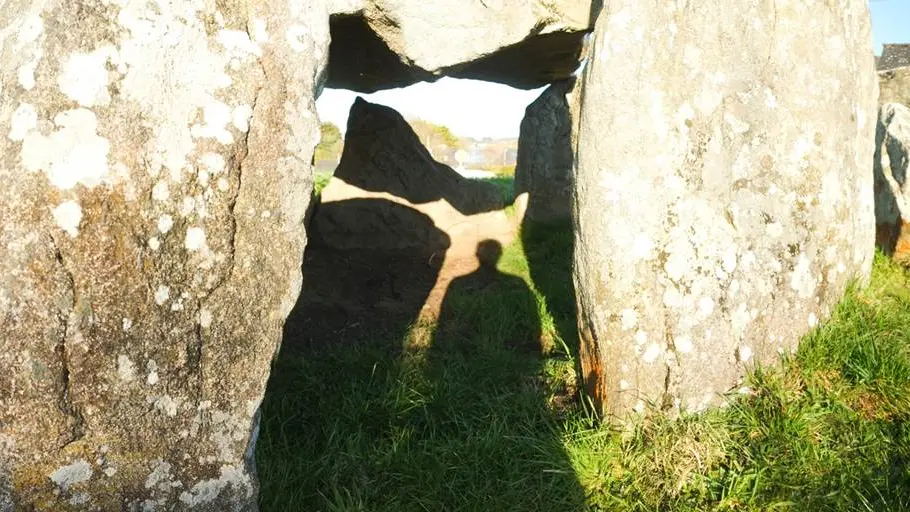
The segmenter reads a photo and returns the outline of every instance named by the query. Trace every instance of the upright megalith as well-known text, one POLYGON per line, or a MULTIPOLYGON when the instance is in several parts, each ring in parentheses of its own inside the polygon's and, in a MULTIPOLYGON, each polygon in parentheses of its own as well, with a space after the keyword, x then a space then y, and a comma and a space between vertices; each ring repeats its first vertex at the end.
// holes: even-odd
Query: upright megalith
POLYGON ((573 161, 573 122, 567 95, 572 89, 571 82, 563 82, 549 86, 528 108, 521 123, 515 178, 515 192, 517 196, 528 195, 522 200, 527 202, 525 218, 534 221, 549 221, 571 218, 572 209, 573 179, 572 175, 573 161))
POLYGON ((443 254, 452 246, 475 248, 481 235, 476 227, 479 223, 491 226, 502 225, 502 242, 507 241, 510 225, 503 211, 503 197, 495 185, 466 178, 444 164, 435 161, 403 117, 393 109, 357 98, 350 111, 341 161, 330 182, 322 192, 310 226, 314 239, 320 244, 337 249, 426 250, 443 254))
POLYGON ((312 186, 310 162, 319 131, 314 104, 328 54, 328 15, 321 1, 80 1, 11 3, 3 7, 0 113, 0 326, 0 510, 255 510, 257 485, 253 457, 260 402, 285 319, 300 290, 300 260, 305 241, 303 221, 312 186))
POLYGON ((617 0, 607 2, 597 23, 583 81, 576 173, 577 206, 575 259, 584 377, 605 412, 621 417, 650 403, 668 409, 697 410, 720 400, 720 394, 739 387, 746 369, 756 363, 771 364, 828 314, 851 279, 867 277, 872 263, 874 224, 871 161, 873 154, 877 88, 866 1, 736 2, 653 3, 617 0), (792 55, 804 56, 795 66, 792 55))
POLYGON ((907 174, 910 169, 910 108, 901 104, 889 103, 880 107, 876 135, 876 141, 874 163, 874 178, 876 229, 876 242, 883 251, 902 263, 910 263, 910 185, 907 174))

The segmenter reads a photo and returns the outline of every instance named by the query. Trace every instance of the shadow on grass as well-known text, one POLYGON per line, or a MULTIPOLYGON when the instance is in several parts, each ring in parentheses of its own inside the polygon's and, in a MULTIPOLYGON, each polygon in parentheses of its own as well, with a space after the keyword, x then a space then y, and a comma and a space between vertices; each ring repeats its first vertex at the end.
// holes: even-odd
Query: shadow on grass
MULTIPOLYGON (((545 360, 539 349, 541 326, 535 298, 522 279, 500 273, 492 265, 453 281, 443 302, 440 320, 434 325, 418 321, 420 307, 439 271, 439 261, 414 253, 398 254, 333 250, 314 244, 308 247, 304 265, 304 291, 287 323, 282 349, 274 366, 264 402, 257 456, 261 484, 260 503, 262 510, 344 510, 393 511, 425 510, 568 511, 583 510, 584 496, 563 446, 561 424, 551 408, 541 376, 545 360)), ((498 249, 487 243, 478 254, 496 259, 498 249)))
POLYGON ((544 322, 553 322, 549 329, 544 329, 544 336, 554 336, 558 339, 551 340, 555 347, 565 349, 572 358, 578 357, 578 345, 575 294, 572 270, 573 266, 573 248, 574 238, 571 219, 562 221, 544 222, 525 221, 521 229, 521 238, 530 278, 538 292, 545 302, 544 322))
POLYGON ((566 369, 558 351, 543 358, 532 339, 564 341, 574 355, 574 303, 571 285, 572 235, 568 226, 525 225, 521 243, 506 247, 497 271, 488 266, 451 283, 437 326, 415 323, 416 309, 397 317, 385 301, 407 288, 419 295, 439 268, 411 255, 367 254, 360 260, 345 252, 326 253, 316 265, 308 248, 306 300, 322 285, 322 295, 338 294, 361 306, 344 308, 330 323, 332 308, 295 310, 266 395, 257 457, 262 485, 262 510, 483 510, 755 511, 776 510, 888 511, 910 510, 910 274, 878 255, 870 289, 849 291, 831 319, 804 339, 798 351, 782 363, 749 374, 745 393, 731 395, 728 406, 671 420, 659 415, 641 417, 623 436, 594 421, 575 403, 554 406, 554 368, 566 369), (385 285, 371 285, 372 295, 360 288, 367 277, 385 285), (320 330, 327 323, 338 328, 320 330))
POLYGON ((439 482, 446 481, 463 496, 452 503, 434 502, 431 510, 582 510, 583 494, 563 447, 560 428, 548 403, 551 395, 544 377, 541 331, 537 300, 523 278, 501 272, 497 267, 503 250, 497 242, 488 239, 477 247, 478 270, 451 281, 441 308, 437 327, 427 354, 426 373, 433 387, 434 398, 420 418, 427 454, 437 467, 439 482))

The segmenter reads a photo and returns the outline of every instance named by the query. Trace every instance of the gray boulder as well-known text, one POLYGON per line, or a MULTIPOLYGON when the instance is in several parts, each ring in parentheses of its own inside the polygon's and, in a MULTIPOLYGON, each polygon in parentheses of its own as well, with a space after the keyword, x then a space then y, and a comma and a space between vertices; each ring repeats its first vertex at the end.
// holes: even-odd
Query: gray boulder
POLYGON ((605 411, 620 419, 650 403, 668 410, 698 410, 721 401, 721 394, 739 388, 746 369, 756 364, 774 364, 780 354, 794 350, 801 336, 828 316, 850 280, 868 278, 873 258, 872 158, 876 107, 876 81, 866 1, 830 3, 816 0, 792 3, 720 2, 670 3, 608 2, 597 22, 593 44, 583 76, 576 170, 578 217, 576 223, 575 276, 580 312, 581 356, 588 387, 605 411), (805 56, 794 66, 793 55, 805 56))
POLYGON ((900 104, 888 103, 880 108, 877 127, 874 166, 875 207, 877 243, 882 250, 902 262, 910 262, 910 186, 907 181, 907 176, 910 169, 910 108, 900 104))
POLYGON ((301 288, 300 263, 305 240, 303 221, 312 186, 310 163, 319 132, 314 103, 328 55, 328 16, 321 1, 291 2, 274 1, 204 3, 181 0, 160 4, 118 0, 110 2, 20 2, 4 5, 0 111, 0 309, 0 509, 45 510, 256 510, 257 483, 253 458, 260 404, 283 323, 301 288))
POLYGON ((573 149, 572 138, 573 124, 567 94, 572 88, 567 81, 549 87, 533 102, 528 106, 521 124, 515 178, 515 192, 517 196, 528 194, 522 201, 527 201, 525 219, 536 221, 550 221, 570 218, 572 213, 573 176, 573 149))

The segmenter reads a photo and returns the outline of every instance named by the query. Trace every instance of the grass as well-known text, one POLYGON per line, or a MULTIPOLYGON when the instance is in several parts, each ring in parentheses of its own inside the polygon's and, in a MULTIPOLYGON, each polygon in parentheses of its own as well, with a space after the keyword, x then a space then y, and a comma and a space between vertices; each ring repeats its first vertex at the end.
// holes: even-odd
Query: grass
POLYGON ((323 189, 327 186, 330 181, 332 177, 332 173, 314 172, 314 195, 319 195, 323 189))
POLYGON ((805 337, 798 351, 779 365, 755 371, 748 379, 752 394, 731 396, 728 407, 672 420, 646 415, 625 433, 600 425, 577 396, 574 303, 571 281, 571 231, 565 226, 539 226, 525 230, 521 240, 504 250, 497 275, 466 279, 449 291, 439 326, 416 323, 405 339, 333 340, 300 352, 283 351, 275 367, 264 406, 258 452, 262 510, 389 511, 511 510, 698 511, 910 511, 910 275, 879 254, 869 288, 850 290, 829 321, 805 337))

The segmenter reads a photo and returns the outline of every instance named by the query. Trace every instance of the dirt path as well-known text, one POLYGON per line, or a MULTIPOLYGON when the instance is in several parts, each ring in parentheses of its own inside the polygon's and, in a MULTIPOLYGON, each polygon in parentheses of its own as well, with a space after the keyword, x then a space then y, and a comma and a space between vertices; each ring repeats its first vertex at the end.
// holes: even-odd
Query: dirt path
POLYGON ((421 310, 420 319, 432 321, 438 317, 440 307, 450 283, 455 279, 469 274, 477 270, 479 265, 476 253, 478 244, 486 240, 495 240, 503 248, 511 244, 518 232, 518 223, 504 212, 495 212, 499 215, 489 216, 472 220, 466 225, 462 236, 453 237, 453 244, 446 253, 436 281, 427 298, 421 310))
POLYGON ((445 253, 430 254, 412 251, 342 250, 311 243, 304 256, 302 294, 286 322, 284 347, 302 347, 334 343, 359 343, 374 338, 401 339, 415 322, 436 320, 450 283, 457 278, 474 272, 479 265, 475 254, 479 243, 486 240, 494 240, 504 247, 512 242, 517 232, 517 222, 503 210, 470 217, 450 233, 451 245, 445 253))

